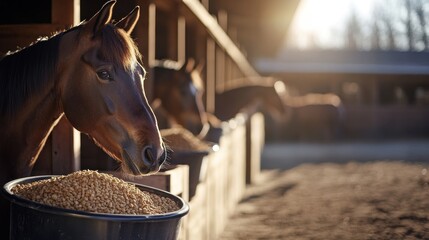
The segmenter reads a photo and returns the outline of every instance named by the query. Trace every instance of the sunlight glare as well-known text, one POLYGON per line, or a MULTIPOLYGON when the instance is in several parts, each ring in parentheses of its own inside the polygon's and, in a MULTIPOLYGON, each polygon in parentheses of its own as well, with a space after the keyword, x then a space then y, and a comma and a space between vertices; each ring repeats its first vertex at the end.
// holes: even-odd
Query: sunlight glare
POLYGON ((372 14, 372 7, 377 0, 301 0, 292 23, 289 33, 288 41, 290 41, 299 48, 305 48, 311 45, 321 45, 334 47, 341 44, 341 39, 339 36, 343 30, 344 22, 354 8, 358 14, 364 18, 366 18, 372 14))

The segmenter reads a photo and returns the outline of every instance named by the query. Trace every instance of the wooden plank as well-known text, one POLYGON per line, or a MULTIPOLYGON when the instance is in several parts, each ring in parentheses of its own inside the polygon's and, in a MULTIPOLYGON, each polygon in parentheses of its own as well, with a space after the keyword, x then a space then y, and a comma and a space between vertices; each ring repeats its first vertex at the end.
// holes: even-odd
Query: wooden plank
POLYGON ((231 139, 228 132, 221 137, 219 147, 219 151, 210 154, 209 157, 206 182, 207 192, 207 237, 206 239, 217 239, 220 233, 223 231, 227 221, 228 215, 226 200, 227 198, 227 169, 229 168, 228 155, 229 150, 228 147, 231 139))
POLYGON ((67 174, 80 169, 80 137, 74 128, 72 128, 70 124, 64 116, 54 129, 51 134, 52 140, 52 174, 67 174))
POLYGON ((14 51, 20 48, 26 47, 41 37, 50 36, 54 33, 58 31, 63 30, 67 26, 59 24, 28 24, 26 25, 18 24, 16 25, 0 25, 0 55, 4 55, 9 51, 14 51))
POLYGON ((147 57, 149 66, 151 67, 155 66, 156 62, 155 50, 156 48, 156 5, 154 4, 150 4, 148 10, 148 17, 149 21, 148 26, 148 55, 147 57))
POLYGON ((61 24, 69 26, 67 27, 73 26, 79 24, 80 20, 80 0, 52 0, 52 7, 51 22, 54 24, 61 24))
POLYGON ((196 239, 210 239, 207 237, 208 233, 208 223, 207 218, 212 217, 208 215, 207 194, 207 187, 205 182, 201 182, 197 188, 196 193, 192 199, 189 203, 191 210, 186 217, 186 228, 185 228, 187 239, 191 240, 196 239))
POLYGON ((215 107, 215 103, 216 75, 215 77, 216 71, 215 64, 216 54, 215 49, 216 46, 213 40, 207 37, 206 58, 207 63, 206 72, 206 111, 210 113, 214 113, 215 107))
POLYGON ((177 58, 178 62, 184 63, 186 60, 186 22, 184 17, 179 17, 177 23, 177 58))
POLYGON ((142 56, 143 63, 142 63, 144 67, 147 72, 146 76, 147 80, 144 81, 144 84, 146 96, 150 103, 153 98, 153 72, 151 68, 153 65, 155 58, 155 22, 156 20, 155 15, 156 7, 148 1, 142 0, 137 0, 136 4, 140 6, 140 17, 134 30, 132 34, 142 56))
POLYGON ((263 114, 258 112, 249 117, 251 118, 246 122, 246 184, 252 184, 256 182, 260 174, 261 162, 261 157, 265 140, 265 135, 264 118, 263 114))
POLYGON ((215 63, 216 69, 216 75, 215 73, 216 79, 216 84, 215 89, 216 87, 216 92, 223 92, 225 88, 226 82, 232 79, 226 79, 225 76, 225 58, 226 60, 225 52, 221 50, 218 46, 216 49, 216 59, 215 63))
POLYGON ((195 0, 183 0, 183 4, 194 14, 197 19, 205 26, 207 30, 213 38, 226 52, 237 64, 241 71, 247 76, 259 76, 259 75, 249 62, 245 56, 230 38, 227 34, 218 23, 210 14, 199 1, 195 0))
POLYGON ((168 18, 164 19, 164 21, 168 21, 167 22, 168 42, 166 46, 162 47, 167 48, 168 52, 168 58, 173 59, 178 61, 178 52, 179 54, 178 45, 179 40, 178 37, 178 14, 177 10, 172 12, 167 12, 168 18))
MULTIPOLYGON (((53 130, 51 134, 52 138, 52 170, 54 174, 63 174, 72 172, 80 169, 80 136, 67 120, 64 116, 63 118, 53 130)), ((79 0, 69 0, 65 1, 59 0, 52 0, 52 24, 56 24, 58 23, 66 26, 66 28, 77 24, 80 20, 80 16, 79 0)))
POLYGON ((137 176, 115 171, 107 171, 106 173, 112 174, 114 176, 122 179, 126 181, 132 182, 149 186, 164 190, 169 192, 182 198, 186 201, 188 201, 188 191, 189 167, 186 165, 173 165, 169 170, 161 171, 155 174, 147 176, 137 176))
POLYGON ((239 113, 235 118, 231 120, 233 124, 230 124, 231 128, 231 132, 229 137, 231 138, 230 143, 228 147, 228 161, 229 165, 227 171, 228 186, 227 191, 227 207, 228 215, 234 212, 236 206, 242 197, 244 193, 246 187, 245 178, 245 167, 246 169, 245 156, 246 147, 245 140, 245 133, 246 115, 239 113))

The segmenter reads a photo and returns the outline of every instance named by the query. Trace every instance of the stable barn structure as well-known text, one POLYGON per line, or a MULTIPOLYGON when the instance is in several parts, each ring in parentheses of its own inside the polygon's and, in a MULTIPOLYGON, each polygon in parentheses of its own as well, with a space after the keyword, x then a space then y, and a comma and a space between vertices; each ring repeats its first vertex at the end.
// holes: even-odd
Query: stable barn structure
MULTIPOLYGON (((152 70, 155 60, 168 59, 183 62, 189 58, 193 58, 198 62, 205 62, 203 73, 206 88, 205 97, 205 106, 208 112, 213 112, 216 107, 214 103, 215 91, 234 79, 245 79, 259 76, 245 55, 226 31, 227 24, 225 11, 218 16, 219 20, 209 12, 209 0, 137 0, 133 1, 117 1, 113 19, 126 15, 135 5, 141 6, 141 16, 133 35, 143 56, 143 63, 148 73, 145 87, 148 98, 151 99, 152 80, 157 79, 152 70)), ((222 124, 223 133, 216 148, 203 158, 200 180, 193 197, 189 200, 189 165, 178 165, 154 175, 146 177, 140 176, 132 177, 128 180, 149 185, 169 191, 189 201, 191 210, 182 225, 181 239, 215 239, 222 231, 230 214, 242 196, 247 184, 254 182, 258 174, 261 151, 264 143, 264 117, 259 113, 240 112, 237 116, 222 124)), ((29 2, 29 7, 24 9, 15 2, 0 3, 2 15, 0 22, 0 53, 4 55, 7 51, 26 46, 41 36, 49 36, 54 32, 66 29, 93 15, 105 1, 51 0, 29 2)), ((108 168, 112 161, 105 155, 100 155, 100 150, 77 131, 72 128, 66 119, 62 119, 53 131, 40 155, 32 174, 65 174, 81 169, 83 165, 95 168, 108 168)), ((210 6, 220 7, 221 3, 210 6)))
MULTIPOLYGON (((427 122, 429 115, 429 84, 427 80, 429 73, 429 52, 383 51, 322 50, 309 50, 303 51, 290 49, 273 58, 260 58, 254 61, 255 66, 261 73, 277 77, 285 82, 291 92, 300 95, 311 93, 331 93, 337 95, 342 101, 342 117, 332 124, 338 127, 338 134, 329 138, 321 139, 327 141, 349 140, 388 139, 403 139, 424 138, 429 136, 429 129, 427 122)), ((271 139, 316 141, 315 135, 319 135, 324 126, 317 126, 309 137, 301 139, 297 136, 288 136, 290 129, 296 129, 300 127, 290 123, 283 126, 283 131, 276 130, 271 139)), ((312 116, 308 115, 307 118, 320 118, 321 114, 314 112, 312 116)), ((307 130, 313 128, 309 123, 307 130)))

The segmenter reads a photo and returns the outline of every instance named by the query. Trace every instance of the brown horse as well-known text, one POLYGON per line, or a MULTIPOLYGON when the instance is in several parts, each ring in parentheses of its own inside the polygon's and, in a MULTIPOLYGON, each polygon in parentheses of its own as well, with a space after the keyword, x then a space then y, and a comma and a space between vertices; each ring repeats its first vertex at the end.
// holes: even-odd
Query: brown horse
POLYGON ((283 119, 287 117, 287 108, 283 100, 283 91, 286 89, 282 81, 276 81, 266 84, 250 83, 246 85, 237 86, 226 90, 220 93, 216 93, 215 100, 215 116, 223 121, 231 119, 239 112, 244 110, 249 111, 261 111, 271 116, 276 119, 283 119), (251 108, 253 109, 246 109, 251 108))
MULTIPOLYGON (((291 110, 292 114, 289 122, 284 127, 284 137, 289 138, 288 140, 311 141, 331 141, 339 139, 341 136, 342 125, 345 115, 345 111, 344 106, 341 100, 337 95, 330 93, 324 94, 314 93, 311 93, 299 96, 289 96, 284 99, 285 103, 291 110)), ((276 132, 281 133, 277 128, 276 132)))
POLYGON ((157 117, 160 129, 170 128, 177 124, 180 125, 197 136, 204 136, 207 132, 208 128, 207 117, 203 104, 202 98, 204 91, 203 84, 200 75, 200 67, 194 67, 194 62, 191 58, 187 63, 183 64, 169 60, 158 61, 154 69, 154 100, 152 106, 157 117))
MULTIPOLYGON (((121 161, 124 169, 134 174, 147 174, 158 171, 165 158, 165 149, 157 126, 156 119, 145 97, 142 80, 145 72, 139 61, 140 55, 130 35, 139 17, 138 7, 115 25, 110 24, 112 11, 115 1, 109 1, 87 22, 44 40, 39 41, 26 48, 3 57, 0 63, 0 185, 11 179, 30 175, 33 166, 49 134, 61 117, 65 116, 74 127, 93 138, 103 149, 116 159, 121 161)), ((2 203, 3 210, 6 205, 2 203)))

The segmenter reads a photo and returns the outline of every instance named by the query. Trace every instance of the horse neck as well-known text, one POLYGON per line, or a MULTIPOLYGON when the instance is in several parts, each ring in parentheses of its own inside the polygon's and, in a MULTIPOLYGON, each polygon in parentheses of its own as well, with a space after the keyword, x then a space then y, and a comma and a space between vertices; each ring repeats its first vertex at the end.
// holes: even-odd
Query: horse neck
POLYGON ((220 119, 225 120, 234 116, 234 115, 245 107, 252 106, 253 109, 259 110, 267 108, 268 109, 275 109, 283 114, 284 109, 280 98, 274 88, 270 86, 251 85, 249 86, 243 86, 228 90, 216 96, 216 109, 217 115, 220 119))
MULTIPOLYGON (((14 80, 19 79, 22 84, 32 84, 34 88, 28 95, 21 98, 19 105, 15 106, 13 112, 8 111, 0 117, 0 132, 2 136, 0 139, 0 161, 5 165, 9 165, 9 168, 3 168, 2 171, 9 171, 3 174, 13 177, 19 177, 29 175, 38 155, 42 148, 47 137, 58 120, 62 115, 55 91, 55 70, 50 73, 40 73, 40 68, 31 68, 31 66, 39 66, 48 62, 39 62, 41 58, 50 58, 40 54, 46 54, 47 49, 32 50, 31 48, 40 46, 33 45, 27 49, 23 53, 19 52, 11 56, 7 57, 3 60, 12 61, 21 60, 26 62, 24 64, 25 70, 30 71, 26 75, 18 76, 14 80), (29 81, 29 77, 38 78, 29 81), (37 56, 30 56, 32 52, 37 56), (7 60, 9 57, 16 58, 7 60), (14 159, 13 163, 10 159, 14 159)), ((8 70, 3 67, 0 77, 11 76, 4 72, 8 70)), ((56 59, 49 59, 46 61, 56 61, 56 59)), ((7 86, 6 80, 1 79, 7 86)), ((5 64, 3 61, 0 64, 5 64)), ((16 71, 15 69, 10 69, 16 71)))
POLYGON ((279 114, 283 114, 285 110, 285 106, 282 100, 282 96, 279 95, 274 87, 268 87, 268 86, 261 89, 261 97, 263 96, 262 100, 265 105, 270 107, 273 111, 277 111, 279 114))

